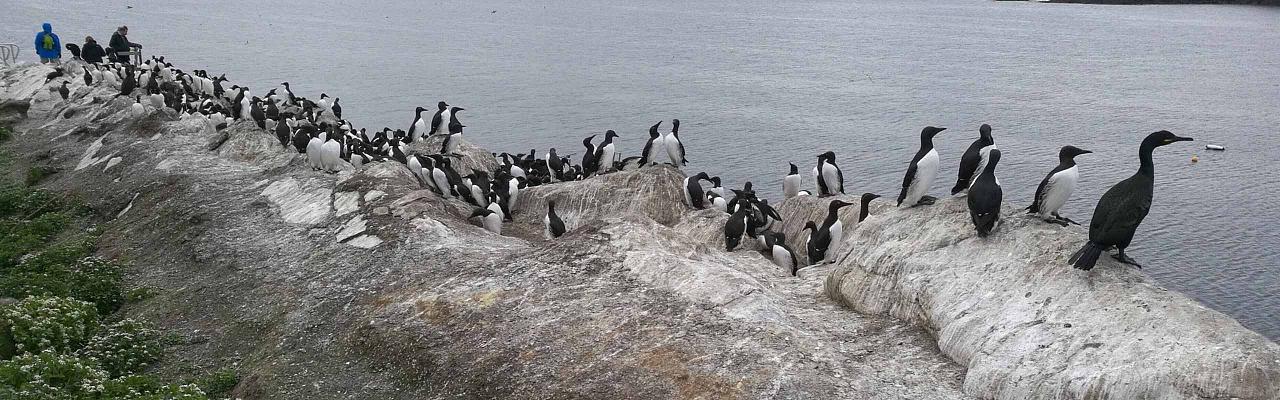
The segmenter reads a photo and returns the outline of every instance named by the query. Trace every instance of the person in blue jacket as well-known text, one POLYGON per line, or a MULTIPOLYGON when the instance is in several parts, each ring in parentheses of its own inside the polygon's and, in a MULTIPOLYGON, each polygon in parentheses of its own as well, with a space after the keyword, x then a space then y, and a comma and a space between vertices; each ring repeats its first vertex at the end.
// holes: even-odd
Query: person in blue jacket
POLYGON ((47 22, 43 24, 43 31, 38 33, 35 37, 35 43, 36 51, 42 63, 59 62, 61 55, 61 44, 57 35, 52 32, 52 28, 50 23, 47 22))

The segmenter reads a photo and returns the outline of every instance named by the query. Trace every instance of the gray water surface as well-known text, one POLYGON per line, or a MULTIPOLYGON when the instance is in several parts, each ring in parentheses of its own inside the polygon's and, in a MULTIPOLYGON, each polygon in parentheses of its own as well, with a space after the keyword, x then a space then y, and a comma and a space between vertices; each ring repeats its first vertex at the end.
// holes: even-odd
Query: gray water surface
POLYGON ((982 123, 990 123, 1004 156, 998 169, 1007 201, 1023 206, 1055 161, 1058 147, 1069 144, 1096 151, 1079 159, 1083 181, 1062 214, 1086 223, 1101 192, 1137 169, 1137 143, 1149 132, 1164 129, 1198 140, 1158 149, 1155 205, 1129 251, 1161 285, 1186 293, 1274 339, 1280 337, 1280 228, 1280 144, 1280 9, 1243 6, 1102 6, 954 0, 923 2, 707 0, 489 1, 280 2, 262 1, 132 1, 81 1, 23 2, 3 0, 0 41, 22 44, 26 60, 35 60, 29 46, 41 22, 50 21, 63 40, 78 42, 89 33, 105 44, 116 25, 130 24, 132 39, 184 69, 205 69, 251 87, 257 95, 288 79, 298 93, 317 98, 321 91, 341 98, 345 115, 359 126, 408 128, 415 105, 429 106, 442 99, 463 107, 469 140, 495 151, 526 152, 531 148, 581 154, 581 138, 612 128, 620 133, 619 150, 634 155, 643 146, 649 124, 679 117, 692 169, 722 176, 730 188, 749 180, 771 197, 778 198, 788 161, 808 170, 822 150, 836 151, 850 191, 895 195, 923 125, 950 127, 937 141, 944 169, 932 192, 940 196, 953 185, 959 157, 982 123), (1206 143, 1225 145, 1227 152, 1204 152, 1206 143))

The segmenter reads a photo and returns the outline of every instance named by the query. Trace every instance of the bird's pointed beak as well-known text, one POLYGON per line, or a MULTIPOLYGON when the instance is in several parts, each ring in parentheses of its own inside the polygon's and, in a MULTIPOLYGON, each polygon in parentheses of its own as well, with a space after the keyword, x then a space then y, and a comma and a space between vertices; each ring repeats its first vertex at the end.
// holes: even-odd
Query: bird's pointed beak
POLYGON ((1173 140, 1176 141, 1194 141, 1194 139, 1190 137, 1177 137, 1173 140))

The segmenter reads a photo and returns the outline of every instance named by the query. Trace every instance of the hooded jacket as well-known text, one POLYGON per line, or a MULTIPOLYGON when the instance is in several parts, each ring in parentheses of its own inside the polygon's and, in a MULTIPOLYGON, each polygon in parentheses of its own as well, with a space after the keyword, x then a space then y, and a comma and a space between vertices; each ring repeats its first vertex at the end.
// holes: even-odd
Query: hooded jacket
POLYGON ((121 53, 130 51, 134 44, 128 41, 126 37, 117 32, 112 35, 109 43, 109 47, 115 52, 121 53))
POLYGON ((34 41, 37 54, 42 58, 60 58, 61 54, 61 44, 57 35, 52 32, 51 24, 47 22, 43 24, 43 31, 37 34, 34 41))
POLYGON ((105 54, 105 50, 95 41, 86 41, 82 48, 82 57, 86 62, 95 63, 101 63, 105 54))

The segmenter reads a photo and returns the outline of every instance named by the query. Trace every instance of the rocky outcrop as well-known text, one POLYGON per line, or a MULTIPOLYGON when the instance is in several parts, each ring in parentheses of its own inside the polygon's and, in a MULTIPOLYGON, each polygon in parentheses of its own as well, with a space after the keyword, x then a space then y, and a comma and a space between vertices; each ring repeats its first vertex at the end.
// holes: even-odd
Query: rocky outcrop
POLYGON ((1267 399, 1280 398, 1280 347, 1226 316, 1183 295, 1155 286, 1139 271, 1107 259, 1091 272, 1074 270, 1065 261, 1086 239, 1084 228, 1049 225, 1009 207, 997 232, 986 239, 976 237, 963 199, 947 199, 934 206, 905 209, 890 208, 886 202, 851 233, 825 286, 828 296, 862 313, 888 315, 925 326, 937 339, 941 352, 966 367, 965 392, 988 398, 1234 398, 1267 399))
MULTIPOLYGON (((530 188, 521 194, 514 222, 506 224, 503 236, 490 234, 465 219, 472 209, 460 200, 444 200, 422 188, 404 166, 389 161, 331 175, 309 169, 303 160, 251 124, 235 123, 220 132, 200 118, 153 110, 141 119, 129 116, 127 102, 103 88, 87 88, 73 79, 74 97, 66 103, 40 86, 46 67, 26 66, 1 73, 9 88, 0 98, 30 100, 31 108, 6 146, 22 165, 89 165, 50 176, 44 186, 81 195, 104 219, 101 252, 133 261, 129 281, 158 289, 158 296, 126 307, 125 313, 154 320, 186 339, 153 373, 170 374, 172 365, 235 366, 245 378, 234 394, 244 398, 354 398, 387 399, 454 398, 960 398, 960 368, 940 355, 926 333, 910 325, 851 312, 821 296, 821 269, 794 279, 753 252, 726 253, 681 229, 696 218, 724 220, 713 213, 687 211, 680 203, 680 172, 666 167, 610 174, 583 181, 530 188), (572 231, 556 242, 542 239, 542 215, 547 199, 556 199, 572 231)), ((463 168, 492 168, 498 164, 486 150, 461 143, 463 168)), ((434 137, 417 150, 430 151, 434 137)), ((718 231, 714 222, 697 226, 718 231)))
MULTIPOLYGON (((246 378, 234 394, 244 398, 896 398, 1019 398, 1032 395, 1063 398, 1173 398, 1222 395, 1264 399, 1274 395, 1274 383, 1240 378, 1275 375, 1275 345, 1179 295, 1157 290, 1134 273, 1105 264, 1088 278, 1039 263, 1065 251, 1043 247, 1057 229, 1012 220, 982 247, 972 238, 954 201, 915 210, 895 210, 878 201, 868 222, 855 228, 856 205, 842 212, 850 238, 834 265, 811 266, 793 278, 752 250, 723 251, 724 214, 682 206, 679 170, 661 166, 527 189, 520 194, 514 218, 497 236, 467 220, 471 206, 425 191, 404 166, 390 161, 330 174, 311 170, 302 159, 251 124, 236 123, 219 132, 203 119, 156 110, 135 118, 109 88, 87 88, 73 79, 73 99, 64 102, 41 85, 47 66, 24 66, 0 71, 6 86, 0 100, 30 103, 7 147, 21 165, 44 163, 64 167, 42 184, 83 196, 104 219, 101 252, 134 261, 129 281, 160 289, 156 297, 125 308, 125 312, 155 320, 186 339, 170 357, 207 368, 234 364, 246 378), (570 232, 555 241, 543 239, 541 221, 548 199, 555 199, 570 232), (1136 298, 1171 322, 1139 320, 1136 298), (1149 373, 1120 367, 1124 357, 1153 365, 1149 373), (1200 331, 1184 334, 1156 333, 1171 323, 1200 331), (1202 373, 1173 376, 1175 365, 1202 373), (1107 327, 1103 318, 1133 318, 1107 327)), ((808 197, 777 204, 789 242, 803 254, 802 222, 824 216, 826 199, 808 197)), ((490 169, 498 164, 487 151, 463 142, 463 167, 490 169)), ((414 148, 429 153, 436 137, 414 148)), ((163 362, 154 373, 175 373, 163 362)))

